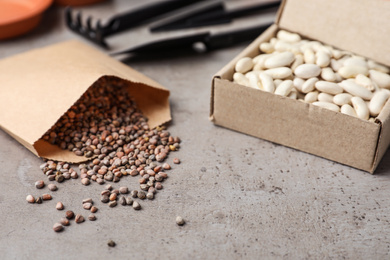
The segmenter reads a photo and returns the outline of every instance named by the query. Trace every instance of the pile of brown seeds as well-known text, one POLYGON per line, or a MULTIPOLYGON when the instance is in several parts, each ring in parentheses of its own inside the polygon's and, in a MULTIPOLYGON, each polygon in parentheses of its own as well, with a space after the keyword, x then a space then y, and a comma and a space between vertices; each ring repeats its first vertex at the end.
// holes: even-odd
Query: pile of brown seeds
MULTIPOLYGON (((139 176, 140 191, 132 190, 129 196, 124 197, 130 192, 127 187, 122 187, 115 191, 110 184, 101 194, 101 201, 107 203, 111 207, 115 207, 118 203, 122 205, 130 205, 136 210, 141 209, 141 204, 134 199, 153 199, 157 191, 163 188, 162 183, 168 176, 165 171, 171 169, 170 165, 164 162, 170 152, 178 150, 180 146, 180 138, 171 136, 164 126, 150 129, 146 118, 137 107, 127 91, 123 81, 113 78, 104 77, 100 79, 84 93, 81 97, 57 122, 43 137, 43 139, 62 148, 73 152, 79 156, 85 156, 91 160, 87 163, 79 164, 79 173, 73 169, 71 164, 63 162, 47 161, 41 165, 41 169, 50 181, 56 181, 60 183, 66 180, 81 177, 82 185, 89 185, 91 181, 102 185, 107 182, 119 182, 123 176, 139 176)), ((173 163, 180 163, 179 159, 175 158, 173 163)), ((95 216, 91 216, 90 220, 95 220, 95 216)), ((83 205, 89 207, 88 201, 83 205)))

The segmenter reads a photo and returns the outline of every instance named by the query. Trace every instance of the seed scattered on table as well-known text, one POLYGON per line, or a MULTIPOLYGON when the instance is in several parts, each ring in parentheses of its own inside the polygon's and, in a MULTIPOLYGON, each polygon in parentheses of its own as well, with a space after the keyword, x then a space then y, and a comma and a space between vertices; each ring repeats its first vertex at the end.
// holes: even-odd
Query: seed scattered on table
POLYGON ((43 194, 42 196, 42 200, 46 201, 47 200, 51 200, 52 198, 53 197, 49 194, 43 194))
POLYGON ((77 214, 75 218, 75 222, 79 224, 80 223, 84 222, 85 221, 84 217, 80 214, 77 214))
POLYGON ((95 206, 92 206, 90 210, 92 213, 96 213, 98 210, 99 209, 95 206))
POLYGON ((139 193, 138 191, 137 197, 142 200, 146 198, 146 193, 142 191, 140 191, 139 193))
POLYGON ((83 204, 86 203, 92 203, 92 201, 93 203, 92 198, 86 198, 88 199, 84 199, 82 202, 83 204))
POLYGON ((146 198, 150 200, 153 200, 154 198, 154 194, 151 192, 149 192, 146 194, 146 198))
POLYGON ((48 189, 51 191, 56 191, 58 189, 56 185, 54 184, 48 184, 48 189))
POLYGON ((42 180, 37 181, 35 183, 35 187, 38 189, 42 189, 45 185, 44 181, 42 180))
POLYGON ((91 221, 95 221, 96 220, 96 216, 94 214, 90 214, 88 217, 89 220, 91 221))
POLYGON ((120 193, 123 194, 127 194, 129 192, 127 187, 120 187, 119 190, 120 193))
POLYGON ((88 203, 84 203, 83 206, 84 209, 89 210, 92 208, 92 203, 86 202, 88 203))
POLYGON ((117 206, 117 202, 114 200, 115 201, 111 201, 108 203, 109 207, 113 207, 117 206))
POLYGON ((65 214, 67 219, 73 219, 74 217, 74 212, 70 210, 68 210, 68 212, 67 210, 65 214))
POLYGON ((184 219, 180 216, 178 216, 177 215, 176 220, 177 225, 181 226, 185 224, 185 223, 184 219))
POLYGON ((132 205, 133 203, 133 199, 130 197, 126 197, 125 201, 126 199, 126 202, 127 205, 132 205))
POLYGON ((116 244, 113 240, 109 240, 107 243, 108 246, 111 247, 115 247, 116 245, 116 244))
POLYGON ((70 225, 70 222, 67 218, 63 217, 64 218, 61 218, 60 222, 63 226, 67 226, 70 225))
POLYGON ((127 205, 126 200, 124 197, 120 197, 118 203, 124 206, 126 206, 127 205))
POLYGON ((180 164, 180 160, 178 158, 174 158, 173 161, 173 163, 178 164, 180 164))
POLYGON ((37 197, 35 201, 35 203, 40 204, 43 202, 41 197, 37 197))
POLYGON ((57 210, 63 210, 64 208, 64 206, 62 202, 57 202, 56 207, 57 210))
POLYGON ((61 232, 63 230, 63 226, 59 223, 55 223, 53 227, 53 230, 56 232, 61 232))
POLYGON ((141 205, 136 201, 134 201, 132 206, 134 206, 132 207, 136 210, 140 210, 141 209, 141 205))
POLYGON ((26 198, 26 200, 30 203, 35 203, 35 199, 32 195, 28 195, 26 198))
POLYGON ((83 178, 81 181, 82 184, 86 186, 88 186, 90 184, 90 180, 87 178, 83 178))

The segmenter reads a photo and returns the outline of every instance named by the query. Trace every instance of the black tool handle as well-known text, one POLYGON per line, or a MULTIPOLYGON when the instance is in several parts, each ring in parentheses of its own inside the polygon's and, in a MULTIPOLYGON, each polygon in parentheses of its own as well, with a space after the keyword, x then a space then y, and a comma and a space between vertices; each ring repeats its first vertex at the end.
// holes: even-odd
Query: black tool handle
POLYGON ((204 42, 208 50, 211 50, 231 46, 243 42, 247 41, 252 40, 258 36, 269 27, 273 23, 269 23, 269 24, 243 29, 218 34, 210 35, 204 42))
POLYGON ((178 50, 187 49, 192 49, 194 43, 199 42, 203 42, 209 36, 209 32, 201 32, 203 33, 192 34, 192 35, 176 37, 163 40, 159 40, 145 44, 141 45, 122 51, 110 54, 112 55, 116 55, 129 53, 138 54, 144 54, 159 53, 169 51, 173 52, 178 50))
POLYGON ((212 22, 215 24, 222 23, 226 23, 231 21, 231 19, 248 15, 267 10, 272 8, 279 7, 281 1, 274 1, 276 2, 257 4, 259 5, 253 5, 249 7, 245 7, 234 10, 225 10, 221 11, 221 10, 213 12, 209 12, 209 13, 192 18, 192 22, 196 23, 209 21, 210 23, 212 22))
POLYGON ((126 13, 120 14, 113 17, 108 21, 107 25, 98 28, 99 32, 103 37, 111 35, 116 33, 139 25, 155 17, 169 12, 192 4, 198 2, 205 0, 170 0, 168 1, 162 1, 139 8, 135 10, 130 11, 126 13))

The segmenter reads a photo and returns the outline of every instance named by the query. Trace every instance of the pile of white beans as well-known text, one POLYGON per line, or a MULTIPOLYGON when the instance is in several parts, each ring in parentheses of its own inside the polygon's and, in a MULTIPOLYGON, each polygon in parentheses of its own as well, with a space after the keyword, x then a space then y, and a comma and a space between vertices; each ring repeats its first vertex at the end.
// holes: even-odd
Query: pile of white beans
POLYGON ((233 81, 239 84, 299 100, 331 110, 366 120, 374 121, 381 111, 384 105, 390 96, 390 81, 389 68, 370 60, 347 51, 342 51, 316 41, 301 39, 300 35, 281 30, 268 42, 261 43, 259 47, 262 53, 254 58, 244 57, 238 60, 235 66, 235 72, 233 76, 233 81))

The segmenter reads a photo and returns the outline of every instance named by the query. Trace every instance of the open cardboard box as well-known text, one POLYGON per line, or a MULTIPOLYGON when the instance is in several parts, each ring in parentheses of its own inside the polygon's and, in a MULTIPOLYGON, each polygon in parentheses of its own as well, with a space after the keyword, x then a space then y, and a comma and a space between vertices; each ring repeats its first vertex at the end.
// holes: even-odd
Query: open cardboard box
POLYGON ((91 86, 102 77, 113 77, 120 81, 135 101, 138 107, 148 119, 149 126, 153 128, 171 120, 169 104, 169 91, 159 84, 151 79, 120 62, 89 46, 77 41, 67 41, 13 56, 0 61, 0 127, 28 149, 38 156, 54 160, 78 163, 89 159, 83 156, 77 156, 73 152, 62 149, 43 140, 42 137, 57 121, 82 95, 91 86))
POLYGON ((234 59, 217 73, 214 77, 212 83, 210 119, 215 124, 303 151, 363 170, 373 174, 390 143, 390 102, 388 101, 374 123, 335 112, 302 102, 233 83, 232 78, 236 61, 245 56, 254 57, 260 53, 259 48, 260 43, 269 41, 280 28, 297 33, 306 38, 319 41, 343 50, 347 50, 374 60, 390 67, 390 46, 389 42, 390 28, 388 21, 390 14, 390 1, 378 0, 284 0, 280 8, 275 24, 270 27, 234 59))

